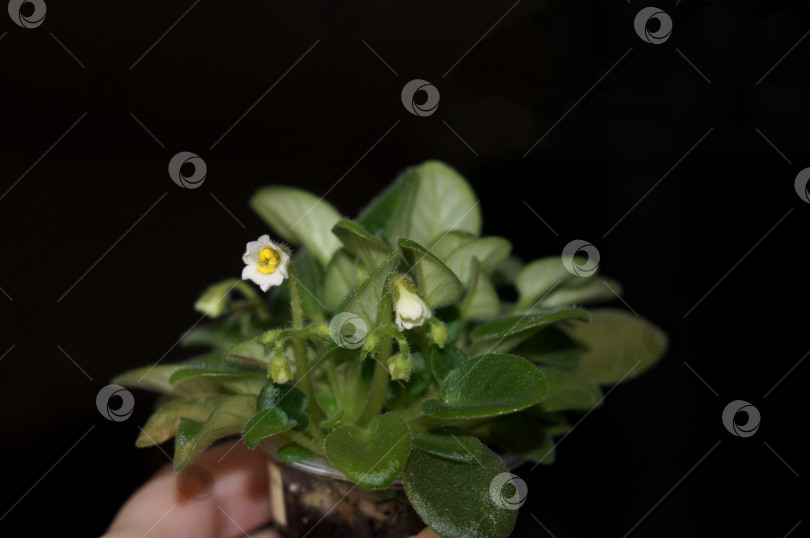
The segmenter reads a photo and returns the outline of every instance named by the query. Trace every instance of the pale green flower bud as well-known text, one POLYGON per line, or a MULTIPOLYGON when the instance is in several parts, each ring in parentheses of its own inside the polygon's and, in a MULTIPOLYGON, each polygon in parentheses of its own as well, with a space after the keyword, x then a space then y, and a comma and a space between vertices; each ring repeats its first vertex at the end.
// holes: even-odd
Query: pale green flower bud
POLYGON ((413 365, 412 359, 410 357, 406 357, 400 353, 390 357, 387 362, 390 375, 392 380, 398 380, 407 381, 409 380, 413 365))

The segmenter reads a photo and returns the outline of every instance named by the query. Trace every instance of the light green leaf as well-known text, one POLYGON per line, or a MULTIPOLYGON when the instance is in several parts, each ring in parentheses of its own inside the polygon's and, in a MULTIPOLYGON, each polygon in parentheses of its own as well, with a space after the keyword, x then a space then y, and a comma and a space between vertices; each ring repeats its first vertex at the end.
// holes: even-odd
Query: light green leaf
POLYGON ((237 365, 250 365, 265 369, 269 368, 270 355, 263 341, 263 334, 255 337, 245 340, 228 349, 224 354, 226 362, 237 365))
POLYGON ((367 325, 367 330, 370 331, 378 325, 380 304, 384 290, 384 285, 388 276, 394 269, 399 258, 400 252, 396 251, 373 273, 365 280, 347 302, 343 309, 344 312, 351 312, 362 318, 367 325))
POLYGON ((249 448, 253 449, 264 439, 273 435, 292 429, 297 423, 290 420, 282 409, 278 407, 274 407, 257 412, 248 422, 244 428, 244 433, 243 437, 245 445, 249 448))
POLYGON ((344 409, 338 409, 331 414, 325 419, 319 422, 318 426, 324 429, 328 429, 337 426, 341 421, 345 412, 344 409))
POLYGON ((623 287, 615 280, 606 277, 596 276, 578 277, 580 278, 556 289, 541 301, 543 306, 553 306, 573 304, 589 304, 618 299, 623 293, 623 287))
POLYGON ((208 379, 190 379, 174 384, 170 382, 171 376, 177 371, 185 368, 185 364, 171 364, 169 365, 157 365, 140 368, 123 373, 113 379, 112 383, 127 387, 153 391, 181 397, 186 396, 198 396, 208 394, 216 394, 222 392, 216 384, 208 379))
POLYGON ((219 349, 227 349, 236 344, 244 338, 238 320, 226 320, 222 321, 218 321, 200 325, 190 330, 183 335, 180 346, 185 347, 201 346, 219 349))
POLYGON ((382 231, 394 246, 399 238, 410 238, 422 244, 426 244, 443 232, 451 230, 466 231, 478 236, 481 229, 481 214, 479 204, 474 193, 467 182, 456 171, 445 164, 437 161, 428 161, 404 171, 390 188, 367 209, 361 215, 359 221, 373 234, 382 231))
POLYGON ((475 268, 471 282, 469 284, 467 293, 461 305, 461 319, 467 320, 482 321, 488 320, 496 316, 500 313, 500 301, 494 286, 482 265, 477 258, 472 261, 475 268))
POLYGON ((303 244, 316 256, 325 268, 334 253, 341 245, 337 237, 331 232, 331 228, 340 220, 340 215, 329 203, 306 191, 292 187, 278 186, 269 186, 261 189, 254 194, 250 201, 251 207, 262 219, 270 225, 278 236, 292 244, 303 244))
POLYGON ((304 314, 306 318, 315 321, 321 321, 325 320, 320 297, 323 295, 322 285, 324 277, 324 270, 313 254, 308 249, 304 248, 297 251, 292 262, 295 268, 295 273, 299 280, 299 288, 304 314))
POLYGON ((431 253, 415 242, 407 239, 400 239, 400 248, 409 266, 414 268, 416 273, 419 292, 429 307, 433 309, 450 304, 456 301, 462 292, 462 284, 453 272, 431 253))
POLYGON ((434 455, 455 461, 470 463, 478 463, 481 458, 481 443, 470 433, 460 428, 449 426, 444 426, 424 432, 413 439, 413 445, 418 448, 434 455))
POLYGON ((535 313, 511 316, 495 320, 479 326, 471 331, 470 336, 475 346, 475 351, 495 352, 506 351, 511 349, 541 329, 559 322, 570 320, 578 320, 587 321, 589 317, 588 313, 584 310, 572 307, 562 308, 546 309, 535 313))
POLYGON ((469 243, 477 239, 477 235, 465 231, 453 230, 442 232, 428 243, 428 248, 435 256, 444 261, 454 251, 460 247, 469 243))
POLYGON ((174 384, 187 379, 203 377, 221 378, 226 377, 248 377, 255 376, 264 377, 266 371, 261 367, 251 363, 245 362, 238 363, 234 362, 226 362, 224 356, 221 352, 217 352, 204 355, 183 363, 183 368, 176 371, 170 377, 169 382, 174 384))
POLYGON ((331 312, 338 310, 348 294, 356 287, 359 282, 357 278, 358 272, 357 264, 348 253, 345 249, 340 249, 333 257, 326 269, 325 274, 323 292, 323 302, 327 310, 331 312))
POLYGON ((383 263, 392 253, 392 249, 387 245, 367 232, 362 226, 350 220, 345 219, 340 221, 332 228, 332 232, 338 237, 345 246, 348 251, 361 259, 365 265, 368 271, 373 271, 383 263))
POLYGON ((550 367, 540 367, 541 371, 545 374, 548 386, 548 396, 539 404, 543 411, 552 412, 567 410, 588 410, 601 401, 602 392, 596 384, 584 376, 550 367))
POLYGON ((601 385, 611 384, 632 379, 648 369, 662 357, 668 346, 667 334, 650 322, 622 310, 608 309, 591 310, 591 322, 587 324, 576 324, 564 329, 578 344, 584 347, 582 358, 576 372, 601 385))
MULTIPOLYGON (((550 291, 570 281, 580 278, 570 272, 564 267, 560 256, 553 256, 536 260, 524 266, 517 276, 515 284, 520 296, 515 310, 524 310, 533 306, 550 291)), ((575 263, 584 263, 586 258, 574 257, 575 263)))
POLYGON ((473 258, 477 258, 486 271, 490 272, 499 264, 508 257, 511 250, 511 244, 505 239, 498 237, 485 237, 463 245, 452 252, 446 259, 447 265, 458 277, 465 286, 469 284, 474 272, 473 258))
POLYGON ((368 489, 383 488, 390 485, 405 467, 411 448, 410 430, 404 420, 396 414, 388 413, 377 416, 371 420, 366 428, 355 426, 340 426, 329 433, 325 441, 325 452, 332 464, 354 482, 368 489))
POLYGON ((236 395, 229 397, 216 406, 204 422, 197 421, 186 418, 181 418, 175 444, 174 469, 178 472, 191 462, 211 444, 218 439, 241 432, 249 419, 255 412, 256 397, 248 395, 236 395))
POLYGON ((496 354, 488 354, 463 362, 444 379, 441 390, 442 400, 434 399, 425 400, 421 406, 424 414, 444 419, 459 419, 487 417, 510 413, 535 405, 544 399, 547 393, 547 382, 544 374, 528 361, 514 355, 496 354))
MULTIPOLYGON (((416 511, 427 525, 444 538, 507 538, 515 525, 517 510, 505 508, 505 503, 494 501, 489 489, 496 477, 508 471, 503 462, 487 447, 481 446, 480 465, 455 461, 428 453, 422 450, 414 450, 404 472, 404 485, 407 496, 416 511)), ((508 491, 494 493, 503 494, 508 498, 508 491)))
POLYGON ((178 430, 180 419, 184 417, 197 421, 204 421, 215 407, 228 397, 224 395, 211 395, 172 400, 163 405, 152 414, 142 429, 140 434, 136 441, 136 447, 146 447, 159 444, 175 436, 178 430))

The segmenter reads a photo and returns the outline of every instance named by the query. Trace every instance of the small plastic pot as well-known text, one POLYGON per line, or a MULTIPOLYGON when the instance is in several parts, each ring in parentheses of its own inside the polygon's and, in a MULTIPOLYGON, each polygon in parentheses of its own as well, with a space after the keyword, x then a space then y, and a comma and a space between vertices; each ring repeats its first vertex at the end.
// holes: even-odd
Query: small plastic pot
POLYGON ((277 458, 278 445, 268 440, 259 445, 268 456, 270 499, 274 521, 282 535, 288 538, 356 538, 388 537, 393 538, 408 537, 416 534, 426 526, 411 505, 399 479, 388 488, 379 490, 368 490, 353 483, 325 458, 317 457, 305 461, 282 463, 277 458))

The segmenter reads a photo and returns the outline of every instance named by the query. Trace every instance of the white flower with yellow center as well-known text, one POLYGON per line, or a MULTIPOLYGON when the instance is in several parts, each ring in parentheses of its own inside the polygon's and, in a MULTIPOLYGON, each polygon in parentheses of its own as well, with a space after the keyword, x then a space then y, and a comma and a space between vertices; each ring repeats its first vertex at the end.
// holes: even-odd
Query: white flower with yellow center
POLYGON ((247 244, 246 252, 243 256, 243 261, 246 265, 242 273, 242 279, 254 281, 265 293, 271 287, 280 285, 288 275, 288 266, 290 259, 290 255, 284 247, 271 241, 268 235, 263 235, 256 241, 252 241, 247 244))
POLYGON ((395 282, 393 290, 395 305, 395 321, 397 328, 401 331, 422 325, 427 319, 431 317, 431 311, 423 299, 416 293, 410 280, 406 278, 401 278, 395 282))

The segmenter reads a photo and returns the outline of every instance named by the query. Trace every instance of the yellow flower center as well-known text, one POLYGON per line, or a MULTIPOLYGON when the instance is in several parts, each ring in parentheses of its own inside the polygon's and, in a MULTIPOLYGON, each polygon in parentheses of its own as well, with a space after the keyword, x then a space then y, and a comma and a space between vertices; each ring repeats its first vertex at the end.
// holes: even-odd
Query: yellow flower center
POLYGON ((259 262, 256 267, 258 271, 264 274, 270 274, 274 272, 280 262, 281 256, 277 251, 269 247, 266 247, 259 252, 259 262))

